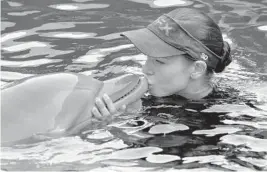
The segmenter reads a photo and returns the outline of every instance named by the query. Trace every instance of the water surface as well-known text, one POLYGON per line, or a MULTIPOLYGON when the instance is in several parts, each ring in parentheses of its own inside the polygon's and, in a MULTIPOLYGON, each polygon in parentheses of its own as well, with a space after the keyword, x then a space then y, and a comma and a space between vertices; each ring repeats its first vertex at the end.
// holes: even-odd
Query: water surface
POLYGON ((56 139, 30 145, 22 145, 14 147, 2 147, 1 166, 2 170, 79 170, 104 171, 222 171, 262 171, 267 170, 267 61, 267 1, 261 0, 252 1, 228 0, 200 0, 196 1, 182 0, 71 0, 66 1, 46 0, 2 0, 1 35, 2 48, 1 53, 1 86, 23 78, 39 74, 59 72, 72 72, 92 75, 102 80, 126 73, 139 73, 146 57, 135 49, 133 45, 119 36, 119 32, 142 28, 162 14, 178 7, 187 7, 200 9, 209 14, 220 26, 225 38, 232 46, 234 60, 224 73, 215 76, 214 80, 219 83, 222 96, 209 101, 195 102, 180 102, 174 98, 157 99, 145 94, 143 98, 143 111, 138 114, 126 114, 112 123, 109 127, 99 128, 83 133, 79 136, 56 139), (177 130, 169 133, 166 129, 162 129, 163 133, 151 134, 153 127, 161 125, 178 123, 189 128, 183 130, 180 124, 177 130))

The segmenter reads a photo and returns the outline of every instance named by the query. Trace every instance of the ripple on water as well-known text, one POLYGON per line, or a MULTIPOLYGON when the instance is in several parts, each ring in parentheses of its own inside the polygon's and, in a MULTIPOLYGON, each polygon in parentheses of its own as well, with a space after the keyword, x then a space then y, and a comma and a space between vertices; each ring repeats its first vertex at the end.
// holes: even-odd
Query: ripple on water
POLYGON ((194 162, 203 163, 209 163, 218 165, 227 164, 227 160, 226 160, 224 155, 208 155, 204 156, 200 156, 190 157, 186 157, 182 158, 184 164, 185 163, 190 163, 194 162))
MULTIPOLYGON (((76 22, 78 23, 70 22, 58 22, 56 23, 46 23, 42 25, 28 30, 24 30, 16 31, 11 33, 7 33, 3 35, 1 41, 2 43, 8 41, 13 41, 18 38, 20 38, 24 36, 30 36, 36 34, 37 32, 51 30, 65 29, 72 28, 73 28, 77 25, 75 24, 84 23, 94 23, 92 22, 76 22)), ((3 22, 2 27, 6 27, 13 26, 11 22, 4 24, 3 22)), ((8 42, 6 46, 14 46, 15 43, 13 42, 8 42)), ((37 33, 42 36, 49 35, 49 33, 37 33)), ((32 42, 28 43, 28 45, 36 44, 36 40, 32 42)), ((103 23, 101 22, 95 22, 98 23, 103 23)), ((60 32, 54 32, 57 33, 62 33, 60 32)), ((41 45, 38 43, 37 43, 37 44, 41 45)), ((78 31, 77 33, 79 33, 78 31)))
POLYGON ((260 167, 265 169, 266 171, 267 169, 267 156, 264 157, 264 159, 261 159, 249 157, 244 157, 238 156, 239 159, 246 162, 252 163, 252 164, 260 167))
POLYGON ((130 148, 116 151, 112 152, 113 153, 108 156, 108 159, 112 159, 127 160, 131 160, 143 158, 147 157, 153 153, 161 152, 163 149, 156 147, 142 147, 140 148, 130 148))
POLYGON ((57 59, 36 59, 38 60, 34 60, 20 61, 11 61, 1 60, 1 66, 10 67, 34 67, 46 64, 59 62, 63 60, 57 59))
POLYGON ((267 139, 263 139, 257 138, 250 136, 245 135, 229 134, 231 135, 226 135, 220 138, 221 142, 222 143, 229 144, 237 146, 241 145, 245 145, 245 146, 249 147, 249 151, 262 152, 267 152, 267 139))
POLYGON ((130 172, 148 172, 155 171, 155 167, 134 167, 136 166, 130 167, 124 167, 112 166, 104 167, 106 166, 102 167, 95 168, 89 171, 92 172, 101 172, 105 171, 110 172, 127 172, 125 171, 130 172))
POLYGON ((147 56, 143 54, 136 54, 138 55, 124 56, 120 57, 116 59, 113 60, 116 61, 126 61, 133 60, 141 64, 142 65, 144 65, 147 58, 147 56))
POLYGON ((114 52, 117 52, 123 49, 124 49, 134 46, 131 44, 124 44, 126 45, 121 45, 113 47, 108 48, 96 49, 91 50, 86 53, 86 55, 84 55, 74 60, 74 62, 85 63, 90 63, 94 62, 94 63, 102 61, 104 57, 114 52))
POLYGON ((23 51, 29 49, 31 49, 35 47, 46 47, 47 45, 47 44, 40 42, 36 41, 32 41, 30 42, 25 42, 17 45, 9 46, 11 47, 6 47, 2 48, 3 50, 11 52, 16 52, 23 51))
POLYGON ((67 4, 62 4, 50 5, 51 8, 54 8, 60 10, 64 10, 68 11, 79 10, 94 9, 105 8, 109 7, 109 4, 82 4, 71 3, 67 4))
POLYGON ((176 131, 181 131, 188 130, 189 128, 189 127, 183 124, 173 123, 169 123, 171 124, 158 124, 153 126, 149 129, 148 133, 153 134, 165 134, 170 133, 176 131))
MULTIPOLYGON (((230 170, 237 171, 252 171, 251 169, 247 168, 233 162, 228 161, 224 155, 209 155, 205 156, 201 156, 189 157, 185 157, 181 160, 185 161, 182 163, 188 163, 197 162, 202 164, 207 163, 211 164, 218 165, 225 168, 230 170)), ((202 171, 203 168, 194 168, 196 169, 192 171, 202 171)), ((185 172, 191 172, 192 169, 184 169, 185 172)), ((206 168, 203 172, 209 171, 211 170, 212 171, 214 170, 210 169, 206 168)), ((213 171, 219 171, 221 170, 216 169, 213 171)), ((226 171, 224 170, 226 169, 222 170, 222 171, 226 171)))
POLYGON ((143 3, 148 4, 151 6, 149 7, 156 8, 160 8, 174 6, 188 6, 192 4, 193 4, 193 2, 189 0, 129 0, 131 1, 139 3, 143 3))
POLYGON ((33 74, 24 74, 16 72, 1 71, 1 80, 9 81, 13 81, 25 78, 31 76, 33 76, 33 74))
POLYGON ((91 75, 92 75, 98 71, 96 70, 91 70, 87 71, 79 72, 80 73, 88 76, 91 75))
POLYGON ((91 33, 75 32, 52 32, 48 33, 42 33, 38 34, 44 37, 51 37, 62 38, 77 39, 82 39, 91 38, 97 35, 96 33, 91 33))
POLYGON ((23 5, 23 4, 16 2, 11 1, 7 1, 8 4, 12 7, 19 7, 23 5))
POLYGON ((155 6, 160 7, 176 6, 188 6, 192 4, 193 4, 193 2, 188 0, 155 0, 153 3, 155 6))
POLYGON ((228 164, 222 165, 221 166, 230 170, 238 172, 253 172, 256 170, 252 170, 251 168, 248 168, 244 166, 238 164, 234 162, 229 162, 228 164))
MULTIPOLYGON (((258 73, 246 71, 248 70, 236 62, 238 61, 234 61, 228 66, 227 66, 224 72, 215 75, 217 76, 213 77, 216 79, 220 79, 222 78, 231 82, 234 80, 234 81, 238 81, 236 82, 232 83, 236 85, 232 85, 238 87, 242 86, 244 87, 248 85, 243 83, 241 84, 237 84, 237 82, 252 81, 258 81, 260 76, 258 73)), ((246 63, 253 68, 257 67, 255 62, 250 60, 246 60, 246 63)), ((241 57, 241 59, 244 59, 244 57, 241 57)))
POLYGON ((104 144, 96 144, 84 141, 79 138, 81 137, 69 137, 67 138, 63 138, 42 142, 36 144, 14 147, 15 148, 7 147, 1 147, 1 154, 2 152, 1 159, 4 160, 34 160, 41 164, 56 164, 64 162, 75 162, 85 160, 90 160, 96 158, 100 159, 104 156, 100 155, 109 153, 118 149, 122 149, 128 147, 128 146, 124 144, 122 140, 118 140, 118 139, 103 143, 104 144))
POLYGON ((110 40, 121 38, 120 33, 111 33, 111 34, 95 37, 99 39, 110 40))
POLYGON ((101 161, 101 164, 109 165, 113 166, 128 167, 134 166, 138 165, 138 162, 134 160, 132 160, 129 162, 130 161, 118 160, 103 160, 105 161, 101 161))
POLYGON ((113 135, 107 130, 103 130, 99 129, 101 130, 96 130, 89 134, 87 136, 88 139, 101 140, 113 138, 113 135))
MULTIPOLYGON (((112 63, 116 61, 122 62, 125 61, 131 61, 131 60, 135 62, 141 64, 139 65, 144 65, 147 58, 147 56, 143 54, 136 54, 138 55, 124 56, 120 57, 113 60, 112 60, 111 64, 112 63)), ((142 68, 141 68, 137 66, 114 66, 112 70, 113 73, 121 73, 121 71, 123 71, 127 73, 131 73, 139 75, 143 75, 142 68)))
POLYGON ((207 135, 205 136, 210 137, 220 134, 229 134, 234 133, 240 131, 241 131, 241 129, 236 127, 230 126, 216 126, 216 128, 207 130, 197 130, 193 132, 193 134, 200 135, 207 135))
POLYGON ((222 120, 221 122, 225 123, 223 124, 234 125, 243 125, 250 126, 257 129, 267 129, 267 121, 254 121, 256 122, 251 121, 247 121, 233 120, 222 120))
POLYGON ((215 105, 214 105, 208 108, 201 111, 201 112, 210 113, 216 113, 233 112, 243 112, 252 110, 253 109, 248 106, 244 104, 217 104, 215 105))
POLYGON ((262 31, 267 31, 267 25, 263 25, 265 26, 259 26, 258 29, 262 31))
POLYGON ((65 29, 72 28, 76 27, 76 24, 100 24, 104 22, 101 21, 90 21, 86 22, 58 22, 46 23, 42 25, 32 29, 32 30, 36 32, 41 31, 54 30, 65 29))
POLYGON ((9 12, 8 15, 15 16, 26 16, 30 14, 38 13, 41 11, 37 11, 33 10, 34 11, 30 11, 16 12, 9 12))
POLYGON ((6 28, 15 26, 16 23, 12 22, 5 21, 1 21, 1 31, 4 31, 6 28))
POLYGON ((62 29, 66 29, 75 27, 75 23, 73 22, 59 22, 55 23, 46 23, 42 25, 32 29, 35 31, 42 31, 53 30, 62 29))
POLYGON ((12 40, 25 36, 27 33, 27 31, 19 31, 15 32, 9 33, 2 35, 1 42, 3 43, 4 42, 12 39, 12 40))
POLYGON ((180 157, 176 155, 161 154, 153 155, 155 154, 151 154, 145 159, 149 162, 154 163, 166 163, 178 160, 182 159, 180 157))
POLYGON ((81 163, 88 164, 92 164, 99 161, 114 159, 119 160, 134 160, 142 158, 145 158, 154 153, 161 152, 163 149, 156 147, 141 147, 139 148, 131 148, 114 151, 105 155, 101 155, 92 159, 88 161, 84 161, 81 163))
POLYGON ((136 66, 136 67, 121 65, 111 65, 107 66, 104 72, 105 74, 112 73, 117 74, 126 73, 130 73, 139 75, 143 75, 142 69, 139 68, 141 67, 136 66))
POLYGON ((82 2, 95 1, 93 0, 73 0, 71 1, 78 2, 82 2))
POLYGON ((209 167, 211 168, 206 167, 206 168, 204 167, 202 168, 197 168, 183 169, 172 169, 164 170, 164 172, 217 172, 222 171, 217 169, 218 168, 213 168, 209 167))
MULTIPOLYGON (((20 55, 10 57, 10 58, 15 59, 25 59, 31 57, 37 56, 46 55, 47 58, 55 57, 55 56, 67 54, 72 53, 75 51, 73 50, 68 50, 61 51, 63 50, 57 50, 54 48, 53 48, 54 46, 47 43, 40 42, 36 41, 31 41, 33 42, 26 42, 11 46, 2 48, 4 50, 10 52, 22 52, 26 50, 30 50, 28 51, 30 52, 20 53, 20 55)), ((15 61, 11 62, 14 63, 15 63, 15 61)), ((6 64, 8 63, 3 63, 6 64)), ((42 60, 41 58, 40 60, 42 60)), ((18 63, 20 63, 19 61, 18 63)))

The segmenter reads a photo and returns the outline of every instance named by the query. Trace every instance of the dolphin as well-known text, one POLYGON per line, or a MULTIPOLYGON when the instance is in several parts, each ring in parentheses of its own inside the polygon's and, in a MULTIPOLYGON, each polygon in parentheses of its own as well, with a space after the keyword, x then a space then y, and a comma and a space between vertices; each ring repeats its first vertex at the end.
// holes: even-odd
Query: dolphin
POLYGON ((148 88, 148 83, 145 77, 132 74, 128 74, 107 80, 101 81, 93 77, 75 73, 54 73, 50 74, 40 75, 16 81, 3 88, 1 91, 1 139, 2 145, 8 145, 32 138, 35 136, 45 136, 45 138, 57 138, 65 136, 77 135, 88 126, 92 124, 91 108, 95 105, 95 97, 102 97, 104 93, 108 94, 114 103, 116 108, 132 103, 141 98, 148 88))

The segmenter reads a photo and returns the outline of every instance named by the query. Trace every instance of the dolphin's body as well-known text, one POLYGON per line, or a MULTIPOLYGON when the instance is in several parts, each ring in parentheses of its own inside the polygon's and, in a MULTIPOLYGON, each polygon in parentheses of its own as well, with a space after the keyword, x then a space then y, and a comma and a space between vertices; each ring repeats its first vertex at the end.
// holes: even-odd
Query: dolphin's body
POLYGON ((94 105, 96 96, 102 96, 105 92, 109 95, 115 104, 116 107, 134 102, 142 96, 147 89, 147 82, 145 78, 134 75, 126 75, 102 82, 90 76, 86 76, 81 74, 67 73, 58 73, 54 74, 51 74, 32 77, 15 82, 11 84, 2 90, 1 121, 1 137, 2 143, 13 143, 39 134, 51 137, 60 137, 78 134, 83 129, 91 123, 91 109, 94 105))

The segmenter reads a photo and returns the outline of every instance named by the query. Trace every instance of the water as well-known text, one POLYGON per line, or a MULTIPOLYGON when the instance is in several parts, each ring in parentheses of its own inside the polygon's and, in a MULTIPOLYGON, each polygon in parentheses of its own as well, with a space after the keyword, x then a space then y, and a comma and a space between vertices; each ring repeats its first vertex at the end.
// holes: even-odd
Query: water
POLYGON ((143 101, 144 110, 138 114, 127 114, 113 122, 111 126, 97 129, 83 133, 79 136, 56 139, 35 144, 1 148, 1 170, 80 170, 103 171, 227 171, 248 171, 267 170, 267 58, 267 1, 209 0, 190 1, 186 0, 111 0, 107 1, 101 0, 44 1, 30 0, 1 0, 2 9, 1 28, 2 33, 1 86, 26 77, 41 74, 57 72, 72 72, 95 76, 101 80, 129 72, 134 73, 139 73, 146 57, 138 52, 128 41, 119 37, 120 32, 144 27, 160 15, 180 6, 185 6, 201 9, 206 12, 218 22, 224 34, 224 38, 232 45, 234 60, 225 72, 215 77, 215 81, 220 83, 220 91, 228 96, 206 102, 187 102, 182 104, 174 98, 158 99, 152 98, 148 95, 144 96, 143 101), (151 129, 155 127, 166 127, 178 123, 188 127, 174 126, 175 131, 169 133, 167 128, 151 129))

